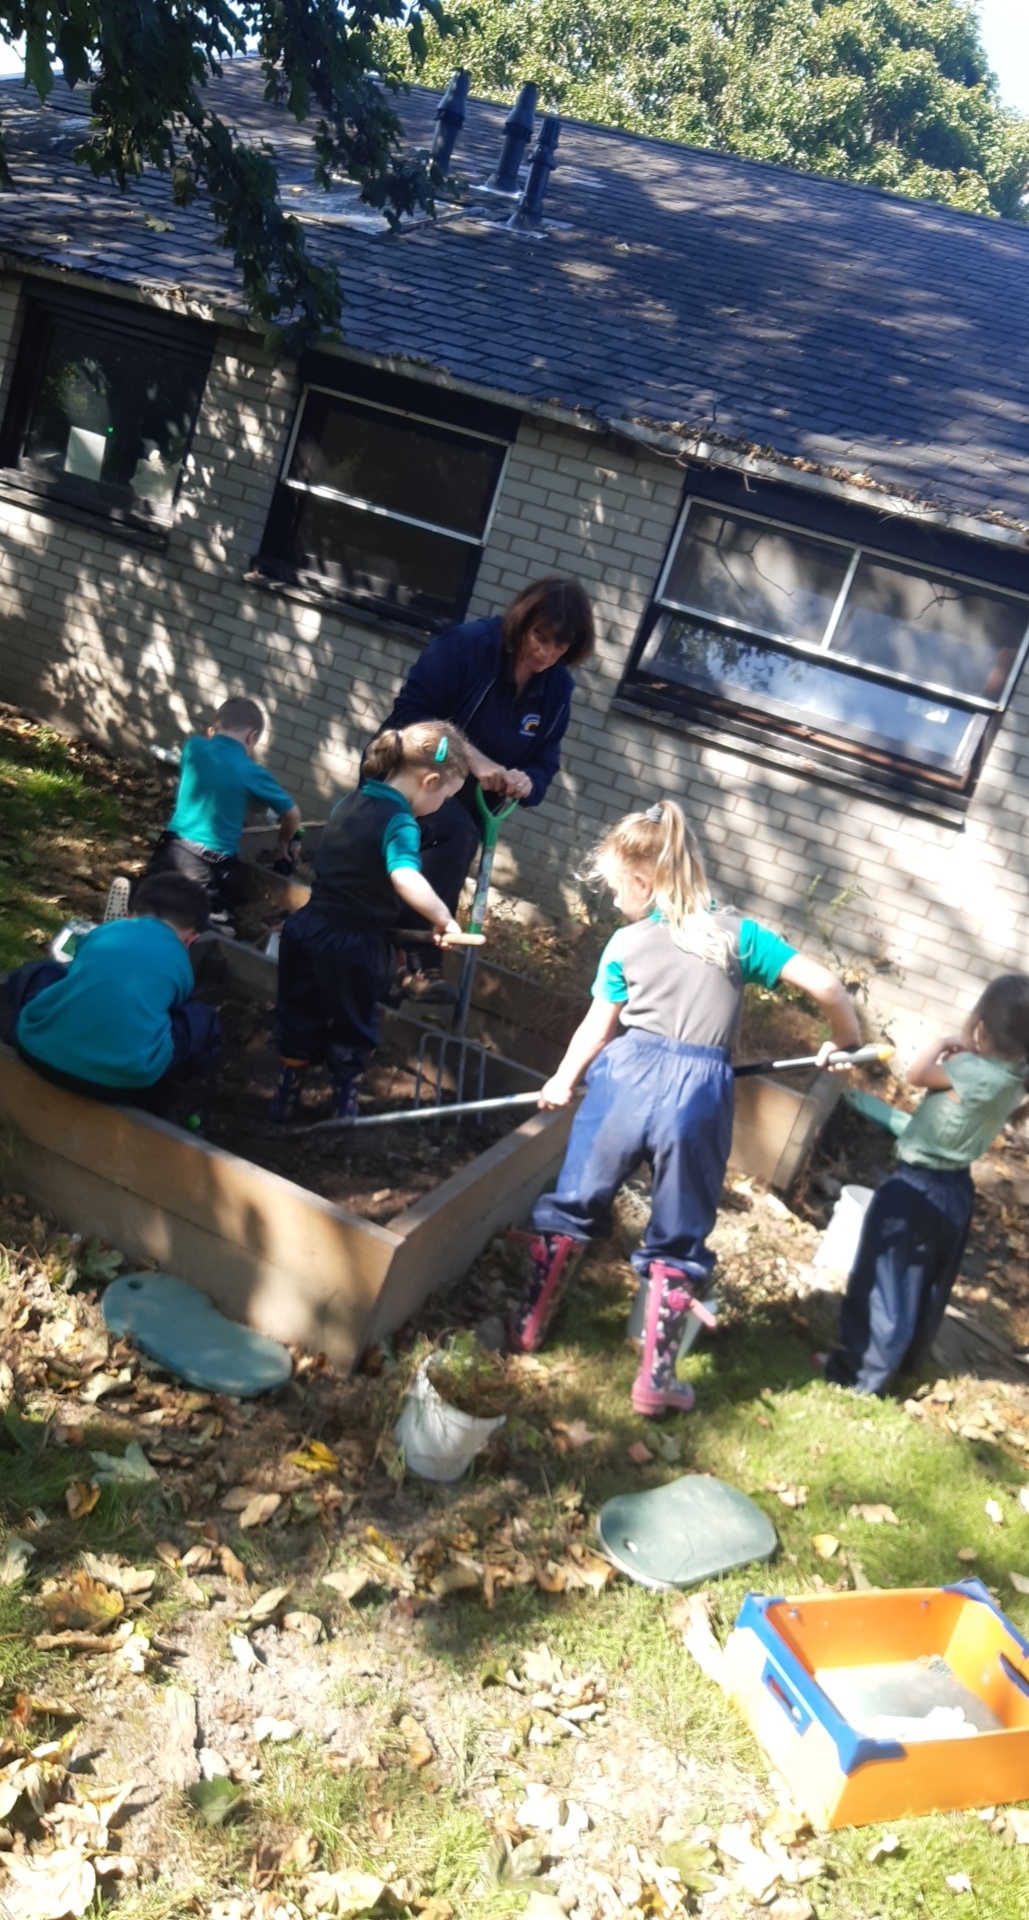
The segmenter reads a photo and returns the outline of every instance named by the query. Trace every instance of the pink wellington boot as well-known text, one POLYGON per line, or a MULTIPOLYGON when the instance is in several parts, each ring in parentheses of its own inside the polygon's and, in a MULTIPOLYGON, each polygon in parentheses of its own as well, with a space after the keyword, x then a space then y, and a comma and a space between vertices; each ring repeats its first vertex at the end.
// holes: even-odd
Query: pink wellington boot
POLYGON ((531 1235, 514 1231, 507 1237, 525 1244, 530 1266, 528 1284, 512 1311, 508 1323, 509 1346, 513 1352, 534 1353, 539 1349, 584 1248, 584 1243, 570 1236, 556 1233, 531 1235))
POLYGON ((715 1317, 695 1297, 684 1272, 663 1262, 653 1262, 649 1269, 649 1289, 640 1370, 633 1384, 631 1396, 634 1410, 646 1417, 656 1417, 666 1412, 690 1412, 695 1402, 693 1388, 676 1378, 675 1365, 686 1321, 690 1313, 694 1313, 704 1325, 715 1326, 715 1317))

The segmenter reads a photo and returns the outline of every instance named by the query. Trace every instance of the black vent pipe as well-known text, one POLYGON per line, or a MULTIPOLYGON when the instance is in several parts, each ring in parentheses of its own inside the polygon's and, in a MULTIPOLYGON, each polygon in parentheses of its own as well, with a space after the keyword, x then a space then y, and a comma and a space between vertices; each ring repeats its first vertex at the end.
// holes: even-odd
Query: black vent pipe
POLYGON ((550 174, 557 163, 555 158, 561 130, 560 117, 547 115, 544 120, 531 162, 529 176, 518 207, 508 224, 514 228, 538 228, 542 226, 542 208, 550 174))
POLYGON ((521 89, 512 110, 505 120, 505 133, 499 164, 488 184, 494 191, 515 194, 518 190, 518 177, 524 154, 532 136, 538 91, 534 83, 526 83, 521 89))
POLYGON ((454 73, 436 109, 435 117, 437 125, 431 152, 431 162, 445 174, 449 168, 455 144, 464 124, 471 77, 466 69, 454 73))

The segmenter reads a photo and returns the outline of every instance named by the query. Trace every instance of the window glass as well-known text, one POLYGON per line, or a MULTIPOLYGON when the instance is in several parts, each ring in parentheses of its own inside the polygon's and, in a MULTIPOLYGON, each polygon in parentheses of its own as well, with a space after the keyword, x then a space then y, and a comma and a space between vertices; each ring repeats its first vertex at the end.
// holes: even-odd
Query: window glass
POLYGON ((325 488, 385 508, 388 512, 438 524, 480 540, 484 534, 505 451, 503 446, 424 419, 414 419, 311 389, 305 399, 303 417, 289 469, 290 480, 325 488))
POLYGON ((650 672, 752 709, 764 710, 821 732, 944 770, 964 770, 982 733, 984 719, 946 702, 850 673, 811 655, 794 654, 681 617, 667 616, 659 625, 643 659, 650 672))
POLYGON ((169 513, 204 385, 206 364, 140 338, 138 344, 122 333, 105 336, 98 326, 57 318, 51 323, 35 399, 31 406, 20 459, 81 495, 96 489, 116 489, 128 507, 164 517, 169 513))
POLYGON ((402 611, 418 613, 430 621, 447 618, 470 589, 480 552, 479 547, 315 495, 283 488, 269 531, 265 553, 287 556, 290 569, 321 578, 338 590, 374 599, 402 611))
POLYGON ((944 685, 965 695, 1000 699, 1029 620, 1027 605, 967 584, 923 576, 862 554, 831 646, 833 651, 918 681, 944 685))
POLYGON ((851 559, 848 550, 693 503, 662 596, 663 600, 771 635, 820 645, 851 559))

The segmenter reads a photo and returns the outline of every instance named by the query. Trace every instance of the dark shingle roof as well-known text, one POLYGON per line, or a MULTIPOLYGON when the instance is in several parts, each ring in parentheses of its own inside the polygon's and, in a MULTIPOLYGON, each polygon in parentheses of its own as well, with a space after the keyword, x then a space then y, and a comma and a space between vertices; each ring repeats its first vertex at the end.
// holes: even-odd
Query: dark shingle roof
MULTIPOLYGON (((342 259, 347 299, 345 334, 352 348, 419 362, 508 397, 558 405, 606 423, 676 428, 869 480, 878 487, 978 517, 990 514, 1029 528, 1029 374, 1021 350, 1029 298, 1029 229, 766 165, 566 121, 546 205, 546 237, 507 232, 495 202, 464 206, 395 237, 341 226, 308 207, 334 212, 337 202, 289 193, 310 174, 310 147, 302 129, 263 103, 260 68, 250 61, 231 64, 211 91, 214 105, 240 132, 270 139, 283 163, 287 199, 306 220, 314 251, 342 259)), ((230 259, 216 246, 205 208, 171 209, 166 180, 151 174, 126 197, 73 166, 80 97, 58 89, 45 110, 15 82, 0 87, 0 111, 18 191, 0 195, 0 249, 99 278, 240 310, 239 286, 230 259)), ((498 156, 505 107, 473 102, 455 154, 454 168, 469 181, 485 180, 498 156)), ((409 136, 419 146, 431 140, 435 98, 416 90, 400 107, 409 136)))

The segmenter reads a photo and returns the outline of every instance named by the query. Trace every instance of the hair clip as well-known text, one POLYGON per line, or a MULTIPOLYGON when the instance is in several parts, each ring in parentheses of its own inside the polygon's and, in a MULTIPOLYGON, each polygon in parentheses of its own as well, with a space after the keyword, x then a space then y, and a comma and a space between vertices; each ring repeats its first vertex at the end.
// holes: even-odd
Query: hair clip
POLYGON ((449 744, 447 735, 443 734, 441 737, 435 753, 434 758, 436 764, 441 764, 446 761, 448 753, 448 748, 449 744))
POLYGON ((654 824, 660 824, 663 818, 661 802, 658 802, 645 810, 644 817, 650 822, 654 824))

